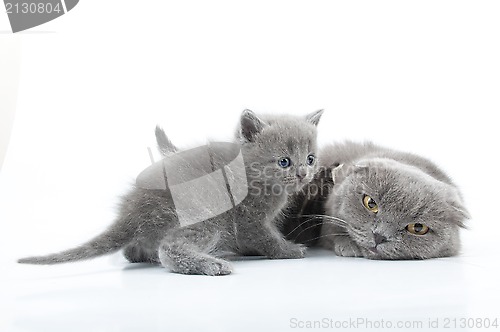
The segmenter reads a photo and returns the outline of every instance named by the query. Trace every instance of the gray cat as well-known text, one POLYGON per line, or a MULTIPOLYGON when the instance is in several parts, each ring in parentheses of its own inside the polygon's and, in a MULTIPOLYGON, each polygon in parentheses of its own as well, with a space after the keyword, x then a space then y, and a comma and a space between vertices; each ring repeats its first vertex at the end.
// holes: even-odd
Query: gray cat
MULTIPOLYGON (((102 234, 79 247, 53 255, 20 259, 19 263, 52 264, 87 259, 124 249, 124 255, 131 262, 144 262, 159 263, 175 272, 186 274, 224 275, 232 272, 231 263, 221 258, 232 255, 260 254, 270 258, 302 258, 306 247, 286 240, 278 229, 281 213, 290 195, 300 190, 313 178, 318 166, 315 158, 317 128, 322 112, 318 111, 303 118, 288 116, 260 118, 251 111, 246 110, 242 114, 237 136, 244 162, 244 169, 250 190, 247 196, 234 208, 208 220, 181 227, 174 206, 171 194, 168 190, 154 190, 137 187, 123 198, 117 220, 102 234)), ((156 133, 161 153, 167 155, 178 151, 158 127, 156 133)))
POLYGON ((290 211, 284 230, 286 238, 311 245, 318 245, 332 250, 339 256, 365 257, 371 259, 424 259, 457 255, 460 248, 459 231, 469 217, 458 188, 445 173, 429 160, 413 154, 400 152, 380 147, 371 143, 359 144, 350 142, 325 146, 319 153, 321 170, 304 192, 296 198, 295 207, 290 211))

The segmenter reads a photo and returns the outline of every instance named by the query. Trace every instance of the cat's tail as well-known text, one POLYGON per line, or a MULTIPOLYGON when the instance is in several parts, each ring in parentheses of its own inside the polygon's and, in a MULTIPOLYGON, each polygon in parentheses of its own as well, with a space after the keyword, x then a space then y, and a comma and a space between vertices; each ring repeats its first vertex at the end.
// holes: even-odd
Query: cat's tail
POLYGON ((155 133, 156 138, 159 152, 160 152, 162 156, 165 156, 178 152, 177 146, 173 145, 173 144, 167 136, 162 128, 158 126, 156 126, 155 133))
POLYGON ((110 226, 106 231, 80 246, 57 253, 45 256, 26 257, 18 260, 18 263, 27 264, 49 265, 69 262, 89 259, 118 251, 127 244, 132 241, 135 231, 134 227, 128 227, 121 223, 117 223, 110 226))

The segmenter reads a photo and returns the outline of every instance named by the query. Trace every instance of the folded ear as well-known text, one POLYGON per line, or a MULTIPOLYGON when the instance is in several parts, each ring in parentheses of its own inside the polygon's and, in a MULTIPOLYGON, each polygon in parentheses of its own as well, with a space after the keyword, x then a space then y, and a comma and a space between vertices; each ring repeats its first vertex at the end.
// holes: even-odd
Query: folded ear
POLYGON ((306 120, 316 126, 317 126, 322 115, 324 111, 323 109, 316 111, 307 115, 306 116, 306 120))
POLYGON ((351 174, 362 174, 366 175, 370 170, 368 166, 359 164, 354 165, 352 164, 334 164, 336 165, 332 165, 332 177, 334 184, 337 184, 341 182, 351 174))
POLYGON ((450 195, 447 200, 447 202, 451 208, 451 212, 453 217, 453 221, 459 226, 466 229, 465 220, 471 219, 471 215, 463 204, 462 199, 456 188, 453 188, 450 195))
POLYGON ((268 125, 258 117, 253 111, 247 109, 242 112, 240 123, 241 138, 248 142, 252 142, 256 139, 254 138, 268 125))
POLYGON ((333 182, 335 184, 339 183, 345 178, 344 165, 345 164, 341 164, 333 168, 332 169, 331 173, 333 182))
POLYGON ((455 214, 457 217, 454 221, 458 224, 457 225, 463 228, 468 228, 466 225, 465 221, 471 219, 471 215, 469 213, 464 207, 460 208, 458 208, 452 205, 452 209, 454 210, 455 214))

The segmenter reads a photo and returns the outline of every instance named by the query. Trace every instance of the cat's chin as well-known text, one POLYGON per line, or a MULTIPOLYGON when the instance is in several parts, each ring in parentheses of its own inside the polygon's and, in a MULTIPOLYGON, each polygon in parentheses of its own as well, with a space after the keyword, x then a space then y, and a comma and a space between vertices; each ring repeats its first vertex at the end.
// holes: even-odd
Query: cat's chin
POLYGON ((361 247, 362 249, 363 256, 366 258, 374 260, 387 260, 391 259, 388 255, 384 253, 382 245, 380 245, 376 247, 361 247))
POLYGON ((384 260, 389 259, 379 250, 381 249, 372 248, 366 249, 368 248, 363 248, 363 256, 366 258, 373 260, 384 260))
POLYGON ((412 257, 408 257, 408 256, 401 253, 400 253, 396 256, 393 254, 389 254, 391 253, 384 252, 382 248, 371 248, 369 249, 363 248, 363 254, 365 258, 372 260, 411 260, 416 259, 412 257))

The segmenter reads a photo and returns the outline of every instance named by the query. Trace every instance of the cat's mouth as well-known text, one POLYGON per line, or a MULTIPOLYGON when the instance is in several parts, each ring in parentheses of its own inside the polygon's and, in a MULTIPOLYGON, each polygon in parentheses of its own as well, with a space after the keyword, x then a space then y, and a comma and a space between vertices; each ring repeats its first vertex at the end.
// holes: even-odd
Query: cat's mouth
POLYGON ((300 192, 304 188, 307 183, 307 181, 299 180, 298 179, 296 180, 287 181, 283 182, 283 187, 289 196, 290 195, 300 192))
POLYGON ((373 257, 377 257, 385 255, 385 250, 384 250, 387 243, 387 241, 379 244, 373 243, 368 242, 363 240, 364 241, 356 241, 360 247, 362 247, 369 255, 373 257))
POLYGON ((373 246, 367 246, 364 248, 368 251, 369 257, 370 258, 375 259, 377 258, 382 259, 385 257, 389 257, 390 254, 387 252, 388 248, 387 248, 385 243, 384 243, 373 246))
POLYGON ((285 186, 290 190, 288 191, 295 192, 299 191, 304 187, 305 183, 304 182, 296 181, 290 181, 292 182, 285 183, 285 186))
POLYGON ((304 178, 290 177, 292 178, 285 178, 283 182, 284 185, 291 186, 301 187, 305 185, 309 182, 310 179, 304 178))
POLYGON ((298 189, 299 190, 300 190, 309 183, 311 179, 309 178, 301 178, 296 180, 296 185, 298 189))

